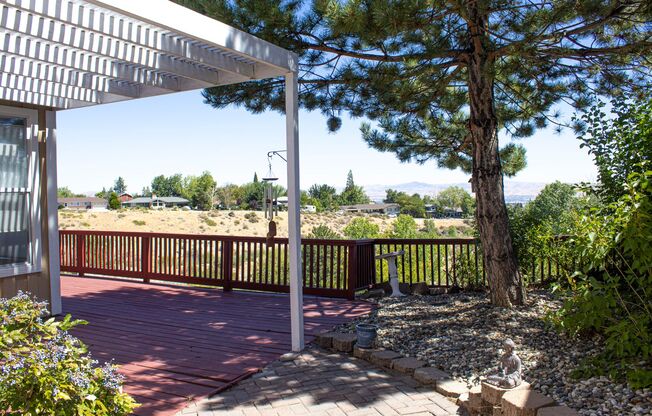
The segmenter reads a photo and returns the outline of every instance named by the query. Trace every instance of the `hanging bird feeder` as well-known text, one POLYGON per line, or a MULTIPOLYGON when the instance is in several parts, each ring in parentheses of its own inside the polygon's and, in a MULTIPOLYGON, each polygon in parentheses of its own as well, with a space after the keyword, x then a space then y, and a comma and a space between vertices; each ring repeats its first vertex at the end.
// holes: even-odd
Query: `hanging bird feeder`
POLYGON ((265 214, 265 218, 269 220, 267 239, 267 245, 272 245, 275 237, 277 233, 277 229, 274 217, 278 215, 278 207, 276 191, 273 184, 279 179, 274 173, 272 169, 272 159, 273 153, 268 153, 268 170, 266 175, 262 179, 264 184, 263 207, 265 214))

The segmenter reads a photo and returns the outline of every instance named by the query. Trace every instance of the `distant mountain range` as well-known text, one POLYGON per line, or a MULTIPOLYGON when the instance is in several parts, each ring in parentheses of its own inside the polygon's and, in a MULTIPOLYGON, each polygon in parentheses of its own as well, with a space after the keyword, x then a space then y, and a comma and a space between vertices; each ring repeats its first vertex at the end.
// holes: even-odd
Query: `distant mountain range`
MULTIPOLYGON (((373 185, 363 186, 367 194, 373 201, 381 202, 385 197, 387 189, 392 189, 404 192, 410 195, 417 193, 421 195, 428 195, 433 196, 445 189, 452 186, 456 186, 461 187, 471 193, 470 183, 461 183, 433 184, 421 182, 409 182, 405 183, 392 185, 373 185)), ((507 203, 526 202, 534 198, 546 184, 541 182, 524 182, 505 180, 505 198, 507 203)))

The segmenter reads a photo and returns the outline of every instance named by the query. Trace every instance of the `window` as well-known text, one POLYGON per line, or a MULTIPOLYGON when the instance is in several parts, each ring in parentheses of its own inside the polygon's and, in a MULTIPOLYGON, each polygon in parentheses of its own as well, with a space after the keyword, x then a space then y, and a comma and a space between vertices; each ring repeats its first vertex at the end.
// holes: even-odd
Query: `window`
POLYGON ((0 107, 0 277, 36 272, 40 271, 40 228, 38 204, 39 198, 38 192, 39 184, 36 174, 38 151, 34 111, 0 107))

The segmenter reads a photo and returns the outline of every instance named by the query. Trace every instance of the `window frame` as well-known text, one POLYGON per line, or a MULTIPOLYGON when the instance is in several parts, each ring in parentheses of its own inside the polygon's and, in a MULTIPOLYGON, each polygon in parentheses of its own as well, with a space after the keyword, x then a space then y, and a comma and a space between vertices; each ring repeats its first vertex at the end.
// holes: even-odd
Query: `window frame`
MULTIPOLYGON (((21 118, 26 120, 25 134, 28 172, 28 186, 23 192, 29 195, 28 201, 29 219, 28 229, 29 239, 29 260, 25 262, 19 262, 0 266, 0 279, 28 274, 38 273, 42 271, 42 262, 41 215, 40 202, 41 180, 39 161, 39 143, 38 114, 37 110, 23 108, 0 106, 0 117, 21 118)), ((4 191, 0 189, 0 193, 9 193, 4 191)))

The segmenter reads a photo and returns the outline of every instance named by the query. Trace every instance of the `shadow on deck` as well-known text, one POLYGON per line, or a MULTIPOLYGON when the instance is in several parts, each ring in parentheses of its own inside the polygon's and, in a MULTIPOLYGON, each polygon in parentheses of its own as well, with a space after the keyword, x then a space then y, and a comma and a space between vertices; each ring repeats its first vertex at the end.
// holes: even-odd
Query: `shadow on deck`
MULTIPOLYGON (((140 415, 171 415, 191 402, 225 388, 268 364, 290 349, 289 296, 239 291, 228 292, 212 289, 198 289, 167 285, 147 284, 115 279, 68 277, 61 278, 64 313, 71 313, 73 318, 87 320, 90 324, 74 330, 74 334, 86 343, 94 357, 101 361, 114 360, 126 378, 125 388, 142 406, 135 412, 140 415)), ((305 296, 304 309, 306 342, 310 342, 316 333, 368 313, 372 310, 372 304, 336 299, 329 299, 305 296)))

